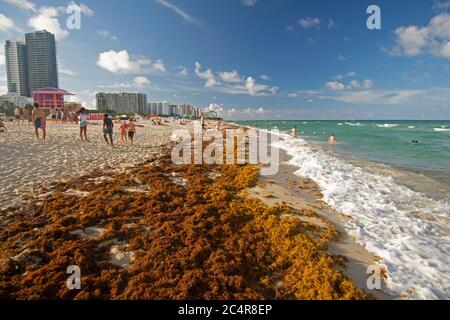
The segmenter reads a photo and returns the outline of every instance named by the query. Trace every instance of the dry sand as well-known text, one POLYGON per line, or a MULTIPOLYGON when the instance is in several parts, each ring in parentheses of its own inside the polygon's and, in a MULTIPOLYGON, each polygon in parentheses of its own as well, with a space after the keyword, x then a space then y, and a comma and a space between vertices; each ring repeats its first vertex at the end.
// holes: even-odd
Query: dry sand
POLYGON ((173 130, 187 127, 176 124, 168 124, 156 127, 145 123, 138 124, 146 127, 138 127, 134 145, 119 143, 118 124, 115 124, 114 133, 115 148, 111 148, 104 140, 102 132, 102 125, 93 123, 88 126, 88 142, 81 142, 79 136, 79 126, 74 124, 60 124, 48 123, 46 144, 34 140, 34 128, 30 126, 18 126, 7 122, 8 133, 0 133, 0 210, 12 206, 23 204, 23 196, 34 192, 38 194, 44 192, 42 188, 56 181, 71 177, 87 174, 93 170, 109 167, 119 171, 127 167, 143 162, 147 159, 159 154, 160 148, 169 142, 173 130))

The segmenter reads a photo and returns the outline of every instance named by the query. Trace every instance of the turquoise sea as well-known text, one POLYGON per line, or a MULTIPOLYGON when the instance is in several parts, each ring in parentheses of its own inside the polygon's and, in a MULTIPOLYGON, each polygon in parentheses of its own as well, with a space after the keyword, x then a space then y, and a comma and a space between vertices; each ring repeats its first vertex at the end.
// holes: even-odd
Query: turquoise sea
POLYGON ((288 120, 286 121, 242 121, 237 123, 263 129, 277 129, 281 132, 289 134, 292 127, 297 126, 298 136, 313 144, 320 146, 326 151, 351 158, 357 158, 391 166, 427 176, 437 181, 444 190, 450 191, 450 121, 326 121, 298 121, 288 120), (335 134, 337 141, 336 145, 332 147, 328 146, 327 141, 331 133, 335 134), (419 144, 413 144, 412 140, 417 140, 419 144))
POLYGON ((297 168, 296 175, 314 180, 322 190, 323 201, 343 215, 342 223, 349 234, 380 259, 379 263, 385 265, 388 271, 387 288, 395 297, 404 296, 419 299, 450 299, 450 121, 391 121, 240 121, 241 125, 267 130, 280 137, 277 147, 286 151, 291 157, 289 163, 297 168), (335 133, 337 143, 331 146, 326 142, 331 133, 335 133), (299 136, 294 140, 289 134, 295 125, 299 136))

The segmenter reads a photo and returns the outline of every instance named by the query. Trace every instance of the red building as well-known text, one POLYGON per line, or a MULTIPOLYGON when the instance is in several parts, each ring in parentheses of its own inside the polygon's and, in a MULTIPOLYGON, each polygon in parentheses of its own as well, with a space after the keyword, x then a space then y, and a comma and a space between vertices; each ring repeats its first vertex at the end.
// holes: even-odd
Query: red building
POLYGON ((61 89, 47 87, 49 88, 41 88, 33 92, 34 103, 39 103, 40 108, 49 110, 52 109, 62 109, 64 106, 64 96, 73 95, 73 94, 61 89))

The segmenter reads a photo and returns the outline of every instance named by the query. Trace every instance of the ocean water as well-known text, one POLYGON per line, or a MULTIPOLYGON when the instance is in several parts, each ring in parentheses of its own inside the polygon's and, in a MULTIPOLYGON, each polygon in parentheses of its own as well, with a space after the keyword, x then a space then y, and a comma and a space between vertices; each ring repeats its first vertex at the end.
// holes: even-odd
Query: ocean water
POLYGON ((292 156, 290 163, 298 168, 297 175, 311 178, 320 186, 326 203, 349 217, 344 224, 346 230, 371 252, 381 258, 380 264, 386 265, 389 271, 387 282, 389 291, 394 295, 422 299, 450 299, 450 121, 246 121, 239 124, 264 129, 279 129, 282 140, 277 145, 292 156), (327 139, 331 133, 336 134, 337 144, 329 147, 327 139), (296 125, 299 135, 297 139, 290 138, 289 131, 296 125), (414 139, 420 143, 413 144, 414 139))

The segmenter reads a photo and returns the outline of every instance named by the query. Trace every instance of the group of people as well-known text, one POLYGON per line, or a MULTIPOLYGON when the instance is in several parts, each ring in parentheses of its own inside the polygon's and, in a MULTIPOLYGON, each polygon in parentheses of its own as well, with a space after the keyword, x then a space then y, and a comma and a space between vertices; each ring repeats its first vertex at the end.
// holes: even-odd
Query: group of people
POLYGON ((128 143, 128 139, 133 146, 134 141, 134 137, 136 132, 136 127, 134 123, 133 124, 133 119, 130 119, 128 123, 124 121, 122 121, 119 129, 122 143, 128 143))
MULTIPOLYGON (((41 140, 40 131, 42 132, 42 142, 45 143, 47 136, 47 112, 41 109, 39 103, 34 103, 30 117, 30 110, 25 106, 22 111, 18 106, 14 110, 15 120, 18 126, 23 125, 26 120, 29 124, 33 124, 35 131, 35 137, 37 141, 41 140), (22 114, 24 118, 20 118, 22 114)), ((122 142, 126 143, 130 142, 133 146, 136 132, 136 126, 131 118, 128 122, 122 121, 119 129, 122 142)), ((88 115, 85 108, 81 108, 78 112, 75 113, 76 120, 79 124, 80 130, 80 137, 81 141, 88 141, 87 133, 89 116, 88 115)), ((103 123, 103 135, 107 144, 113 147, 114 146, 113 133, 114 124, 110 116, 105 113, 103 123)), ((8 130, 2 120, 0 118, 0 132, 7 132, 8 130)), ((50 118, 55 119, 54 113, 50 112, 50 118)))

